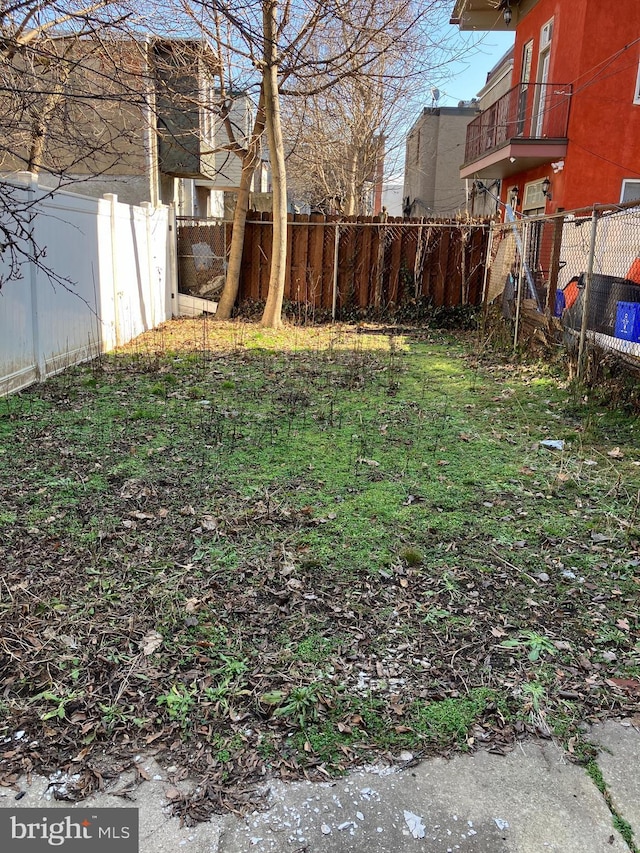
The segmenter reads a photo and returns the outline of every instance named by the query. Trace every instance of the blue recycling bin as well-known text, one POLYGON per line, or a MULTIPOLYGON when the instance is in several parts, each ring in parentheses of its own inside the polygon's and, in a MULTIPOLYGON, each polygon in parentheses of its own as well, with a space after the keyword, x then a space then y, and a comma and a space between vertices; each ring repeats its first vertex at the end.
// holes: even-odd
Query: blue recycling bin
POLYGON ((615 328, 614 333, 616 338, 634 342, 640 342, 640 303, 619 301, 617 304, 615 328))

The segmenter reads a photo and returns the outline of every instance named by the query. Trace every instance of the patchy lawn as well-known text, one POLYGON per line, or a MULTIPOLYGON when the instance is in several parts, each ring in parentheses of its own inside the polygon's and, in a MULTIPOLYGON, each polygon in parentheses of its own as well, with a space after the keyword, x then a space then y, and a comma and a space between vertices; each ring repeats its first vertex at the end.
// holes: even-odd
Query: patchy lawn
POLYGON ((191 774, 202 781, 198 795, 187 799, 174 789, 176 809, 191 819, 256 800, 263 777, 331 776, 351 766, 478 748, 507 751, 519 737, 556 735, 577 758, 589 758, 579 723, 637 712, 640 689, 639 613, 640 461, 637 420, 595 408, 542 368, 474 360, 470 343, 437 332, 394 336, 369 328, 294 328, 274 334, 249 325, 176 320, 123 350, 0 402, 0 593, 3 739, 0 768, 5 785, 30 769, 67 771, 59 796, 82 797, 145 751, 171 766, 174 781, 191 774), (564 451, 542 446, 547 439, 564 441, 564 451))

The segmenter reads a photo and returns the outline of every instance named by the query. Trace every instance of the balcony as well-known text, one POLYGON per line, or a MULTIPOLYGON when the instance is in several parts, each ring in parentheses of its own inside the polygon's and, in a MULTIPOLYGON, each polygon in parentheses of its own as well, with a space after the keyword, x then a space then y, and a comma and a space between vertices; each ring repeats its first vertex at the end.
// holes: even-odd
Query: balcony
POLYGON ((475 118, 467 127, 465 160, 460 172, 460 178, 479 177, 503 178, 564 157, 567 149, 567 134, 571 92, 571 84, 547 84, 519 85, 513 88, 475 118))

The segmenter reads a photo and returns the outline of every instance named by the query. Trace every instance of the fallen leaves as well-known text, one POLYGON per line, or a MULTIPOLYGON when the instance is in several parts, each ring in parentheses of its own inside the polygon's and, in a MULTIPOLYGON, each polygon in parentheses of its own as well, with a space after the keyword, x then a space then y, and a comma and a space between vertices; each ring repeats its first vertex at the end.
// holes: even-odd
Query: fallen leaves
MULTIPOLYGON (((567 435, 565 453, 541 453, 530 444, 538 413, 525 405, 532 429, 514 429, 512 404, 482 413, 496 388, 485 391, 481 375, 461 421, 454 389, 426 382, 417 400, 401 386, 392 400, 373 372, 385 376, 385 359, 319 358, 309 350, 291 358, 235 346, 223 354, 210 351, 197 370, 175 355, 162 361, 162 370, 106 362, 120 417, 109 419, 102 438, 76 440, 84 416, 79 408, 69 431, 59 430, 73 452, 56 455, 57 431, 40 412, 14 433, 24 448, 34 447, 34 481, 5 489, 14 519, 0 543, 3 578, 3 686, 24 737, 5 743, 3 772, 56 760, 83 771, 103 750, 166 750, 204 780, 200 795, 182 794, 177 774, 170 774, 166 795, 183 816, 204 817, 213 808, 245 808, 267 772, 290 778, 322 776, 389 753, 389 743, 417 746, 420 754, 455 748, 434 743, 415 710, 461 700, 481 684, 496 697, 461 735, 460 745, 503 753, 538 727, 522 719, 521 690, 544 674, 547 720, 570 703, 576 719, 637 714, 637 646, 638 547, 630 511, 635 493, 619 460, 635 452, 617 447, 608 454, 572 440, 574 421, 546 421, 539 434, 567 435), (66 717, 41 720, 48 710, 22 688, 49 679, 70 690, 59 698, 66 717), (311 716, 303 732, 292 704, 318 683, 325 693, 305 706, 311 716), (150 403, 149 384, 177 375, 158 411, 150 403), (348 397, 361 378, 375 393, 348 397), (172 717, 156 698, 169 695, 174 684, 172 717), (330 754, 321 750, 327 731, 336 742, 330 754), (146 402, 134 410, 130 393, 136 389, 146 402), (577 447, 600 462, 578 459, 577 447), (344 443, 343 470, 334 464, 344 443), (47 453, 36 436, 46 430, 47 453)), ((515 382, 515 364, 495 380, 515 382)))
POLYGON ((140 643, 139 646, 144 655, 148 656, 152 654, 160 648, 163 642, 163 636, 158 632, 154 630, 148 632, 140 643))
POLYGON ((605 679, 606 684, 610 686, 635 695, 636 694, 640 695, 640 683, 639 679, 614 677, 605 679))

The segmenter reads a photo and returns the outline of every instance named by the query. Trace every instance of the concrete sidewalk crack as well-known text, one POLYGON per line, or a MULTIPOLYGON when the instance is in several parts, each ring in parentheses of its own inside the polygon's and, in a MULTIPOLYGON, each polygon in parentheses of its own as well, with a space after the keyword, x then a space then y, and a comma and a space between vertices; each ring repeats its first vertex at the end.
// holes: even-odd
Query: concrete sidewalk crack
POLYGON ((630 824, 617 809, 612 799, 612 797, 601 770, 596 760, 592 758, 586 766, 586 771, 589 776, 601 794, 612 816, 613 827, 620 834, 627 845, 631 853, 640 853, 640 849, 636 844, 633 837, 634 831, 630 824))

